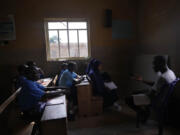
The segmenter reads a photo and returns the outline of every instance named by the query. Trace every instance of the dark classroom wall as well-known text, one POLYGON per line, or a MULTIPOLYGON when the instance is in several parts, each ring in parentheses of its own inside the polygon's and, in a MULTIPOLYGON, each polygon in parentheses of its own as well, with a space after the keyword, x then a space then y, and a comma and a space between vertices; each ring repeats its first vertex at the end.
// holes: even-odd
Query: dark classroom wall
POLYGON ((173 69, 179 77, 180 69, 180 64, 179 59, 180 55, 179 51, 180 47, 180 40, 179 36, 180 32, 180 17, 179 19, 180 11, 180 1, 176 0, 170 0, 172 1, 166 0, 139 0, 138 3, 138 15, 137 19, 138 37, 138 43, 140 47, 139 53, 144 54, 166 54, 170 56, 171 65, 173 69))

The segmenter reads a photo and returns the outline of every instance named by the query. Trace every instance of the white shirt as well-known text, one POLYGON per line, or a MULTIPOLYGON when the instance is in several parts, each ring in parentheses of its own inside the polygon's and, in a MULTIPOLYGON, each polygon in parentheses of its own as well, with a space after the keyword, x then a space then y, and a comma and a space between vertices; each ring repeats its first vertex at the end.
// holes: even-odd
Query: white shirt
MULTIPOLYGON (((155 90, 159 90, 159 88, 162 88, 162 84, 163 85, 165 84, 161 82, 163 81, 158 81, 163 78, 166 82, 164 83, 169 83, 169 84, 173 82, 176 78, 176 76, 173 71, 168 68, 167 71, 162 74, 160 73, 158 73, 158 78, 154 85, 153 85, 152 89, 155 90)), ((145 94, 141 93, 143 94, 139 94, 133 95, 134 103, 136 105, 149 105, 151 101, 149 97, 145 94)))
POLYGON ((166 72, 162 73, 158 73, 158 78, 154 85, 153 85, 152 89, 156 90, 161 87, 161 83, 160 85, 159 81, 162 77, 166 82, 170 84, 171 83, 176 79, 176 76, 173 71, 168 68, 166 72))

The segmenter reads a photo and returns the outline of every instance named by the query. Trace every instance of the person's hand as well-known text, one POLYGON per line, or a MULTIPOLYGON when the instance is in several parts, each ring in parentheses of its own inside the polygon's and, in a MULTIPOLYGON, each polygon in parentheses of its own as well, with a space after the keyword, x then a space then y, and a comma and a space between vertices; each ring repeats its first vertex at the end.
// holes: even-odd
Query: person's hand
POLYGON ((42 79, 41 79, 37 81, 40 85, 41 84, 45 81, 42 79))
POLYGON ((133 80, 140 81, 144 81, 143 80, 142 76, 138 75, 135 75, 130 78, 133 80))

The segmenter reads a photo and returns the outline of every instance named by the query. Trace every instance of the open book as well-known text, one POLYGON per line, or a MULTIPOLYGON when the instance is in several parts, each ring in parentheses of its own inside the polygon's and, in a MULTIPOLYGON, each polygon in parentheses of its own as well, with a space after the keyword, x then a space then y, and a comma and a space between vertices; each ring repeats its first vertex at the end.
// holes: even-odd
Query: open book
POLYGON ((117 89, 117 87, 115 83, 111 81, 112 82, 106 82, 104 83, 105 87, 111 90, 116 89, 117 89))
POLYGON ((64 101, 59 97, 58 97, 48 100, 46 106, 52 105, 63 104, 64 104, 64 101))

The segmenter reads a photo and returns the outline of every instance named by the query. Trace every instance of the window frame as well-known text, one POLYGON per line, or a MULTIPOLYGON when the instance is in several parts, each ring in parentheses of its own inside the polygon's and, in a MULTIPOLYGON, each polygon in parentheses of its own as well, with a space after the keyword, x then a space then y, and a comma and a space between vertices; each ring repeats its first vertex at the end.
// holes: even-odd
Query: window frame
MULTIPOLYGON (((46 44, 46 57, 47 61, 64 61, 68 60, 66 61, 71 60, 86 60, 90 58, 91 56, 91 51, 90 36, 90 24, 88 19, 82 18, 45 18, 44 21, 45 38, 46 44), (51 58, 50 55, 50 50, 49 39, 49 35, 48 30, 49 32, 48 26, 48 22, 63 22, 61 21, 72 22, 87 22, 87 38, 88 42, 87 40, 88 48, 88 57, 69 57, 59 58, 61 57, 57 58, 51 58)), ((69 38, 68 40, 68 45, 69 43, 69 38)), ((69 31, 69 29, 66 30, 69 31)), ((77 30, 76 28, 75 30, 77 30)), ((80 51, 79 49, 78 51, 80 51)), ((79 45, 78 46, 79 48, 79 45)))

